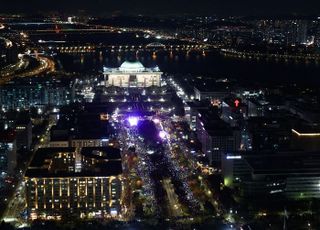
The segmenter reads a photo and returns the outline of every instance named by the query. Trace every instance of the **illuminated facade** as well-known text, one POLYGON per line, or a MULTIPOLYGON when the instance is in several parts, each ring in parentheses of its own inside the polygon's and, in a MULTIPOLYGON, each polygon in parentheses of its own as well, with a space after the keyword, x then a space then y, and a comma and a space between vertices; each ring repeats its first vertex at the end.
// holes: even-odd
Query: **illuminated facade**
POLYGON ((18 119, 15 129, 15 131, 17 135, 16 141, 17 149, 23 148, 30 149, 32 142, 32 124, 31 119, 20 119, 19 121, 18 119))
POLYGON ((47 148, 39 149, 25 175, 27 204, 30 219, 60 219, 72 217, 89 218, 99 218, 118 217, 121 213, 121 202, 123 188, 120 150, 109 147, 91 147, 79 149, 77 148, 47 148))
POLYGON ((42 107, 50 105, 51 106, 58 106, 67 105, 72 102, 73 102, 75 94, 75 84, 71 81, 66 79, 45 78, 20 78, 14 79, 0 87, 0 107, 5 110, 23 108, 27 109, 31 107, 42 107))
POLYGON ((301 199, 320 199, 319 186, 320 177, 319 174, 318 163, 320 159, 319 152, 302 152, 295 151, 271 153, 257 152, 247 152, 243 151, 241 152, 229 153, 223 154, 222 161, 222 175, 224 179, 224 185, 231 188, 238 188, 241 196, 250 198, 255 197, 263 197, 275 195, 280 195, 288 199, 300 200, 301 199))
POLYGON ((198 112, 199 112, 196 119, 196 129, 197 137, 202 145, 202 150, 207 156, 210 162, 221 162, 221 156, 225 153, 231 151, 237 151, 240 147, 240 134, 239 130, 233 128, 227 123, 222 120, 216 113, 212 113, 205 109, 199 109, 198 112))
POLYGON ((128 87, 143 87, 160 86, 161 82, 161 77, 162 71, 161 73, 158 67, 152 68, 146 68, 139 62, 130 62, 126 61, 118 68, 108 68, 104 67, 104 75, 106 80, 104 84, 107 86, 128 87))
POLYGON ((10 176, 14 175, 16 166, 17 165, 16 144, 16 136, 15 132, 10 131, 6 130, 7 131, 1 131, 0 129, 0 188, 3 187, 5 179, 9 176, 10 176))

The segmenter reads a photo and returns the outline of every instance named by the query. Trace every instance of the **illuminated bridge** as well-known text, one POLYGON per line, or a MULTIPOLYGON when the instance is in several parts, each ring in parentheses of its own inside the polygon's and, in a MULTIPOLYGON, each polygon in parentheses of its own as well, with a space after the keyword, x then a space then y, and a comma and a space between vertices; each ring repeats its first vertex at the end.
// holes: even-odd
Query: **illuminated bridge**
POLYGON ((150 43, 145 46, 147 48, 166 48, 166 45, 163 44, 158 42, 152 42, 154 43, 150 43))
POLYGON ((52 49, 58 51, 56 52, 65 53, 86 53, 95 52, 98 50, 105 50, 109 52, 116 52, 137 51, 135 52, 142 51, 149 51, 156 52, 161 50, 166 51, 202 51, 200 52, 205 51, 209 49, 210 47, 200 44, 195 44, 173 45, 166 45, 159 43, 149 43, 151 44, 143 45, 116 45, 118 46, 110 45, 77 45, 57 44, 50 47, 52 49))

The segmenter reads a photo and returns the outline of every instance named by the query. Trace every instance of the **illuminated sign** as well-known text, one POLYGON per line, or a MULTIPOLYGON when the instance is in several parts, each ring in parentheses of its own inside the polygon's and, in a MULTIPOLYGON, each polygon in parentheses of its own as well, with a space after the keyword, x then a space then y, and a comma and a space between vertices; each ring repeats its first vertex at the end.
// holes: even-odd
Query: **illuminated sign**
POLYGON ((301 133, 297 131, 294 129, 292 129, 292 132, 299 136, 306 137, 320 137, 320 133, 301 133))
POLYGON ((240 101, 237 99, 234 101, 235 107, 239 107, 240 101))
POLYGON ((234 155, 236 156, 228 156, 225 158, 229 160, 234 159, 241 159, 243 158, 239 155, 234 155))

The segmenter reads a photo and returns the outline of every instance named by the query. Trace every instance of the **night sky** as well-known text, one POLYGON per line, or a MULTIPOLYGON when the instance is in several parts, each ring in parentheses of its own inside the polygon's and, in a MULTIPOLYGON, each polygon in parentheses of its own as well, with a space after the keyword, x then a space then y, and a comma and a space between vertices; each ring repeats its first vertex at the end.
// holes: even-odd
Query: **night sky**
POLYGON ((116 12, 124 14, 167 15, 190 13, 197 14, 209 14, 232 15, 266 15, 289 14, 320 14, 320 0, 1 0, 0 12, 28 12, 33 13, 41 11, 63 11, 69 13, 84 10, 90 13, 95 13, 100 15, 105 14, 105 15, 116 12))

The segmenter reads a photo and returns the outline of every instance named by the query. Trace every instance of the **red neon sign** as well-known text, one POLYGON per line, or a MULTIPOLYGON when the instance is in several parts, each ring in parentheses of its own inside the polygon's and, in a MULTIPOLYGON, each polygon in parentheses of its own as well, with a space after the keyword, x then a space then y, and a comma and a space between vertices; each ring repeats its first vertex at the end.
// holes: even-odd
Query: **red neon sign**
POLYGON ((238 107, 240 103, 241 102, 237 99, 234 101, 235 107, 238 107))

